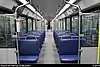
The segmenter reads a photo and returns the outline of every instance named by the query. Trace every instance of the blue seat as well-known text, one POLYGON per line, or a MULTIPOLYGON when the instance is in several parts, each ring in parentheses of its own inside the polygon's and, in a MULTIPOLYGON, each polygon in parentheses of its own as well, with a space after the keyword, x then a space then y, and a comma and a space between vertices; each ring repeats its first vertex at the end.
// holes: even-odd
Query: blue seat
MULTIPOLYGON (((30 32, 26 34, 22 34, 19 38, 18 44, 19 42, 18 46, 19 44, 19 59, 21 63, 23 63, 32 62, 32 63, 37 61, 39 57, 40 49, 42 43, 45 37, 45 31, 30 31, 30 32)), ((12 41, 14 45, 15 48, 16 46, 16 42, 17 41, 13 40, 12 41)))
POLYGON ((62 55, 68 55, 77 54, 78 50, 78 40, 76 39, 77 40, 73 39, 60 39, 59 44, 58 42, 59 54, 62 55))
MULTIPOLYGON (((78 39, 60 39, 59 44, 58 42, 58 47, 60 58, 61 61, 76 61, 77 60, 78 62, 78 57, 77 59, 78 55, 78 39), (64 60, 65 59, 67 60, 64 60)), ((84 40, 82 40, 80 42, 82 47, 83 43, 84 45, 84 40)))
POLYGON ((33 35, 28 35, 26 39, 37 39, 37 37, 33 35))
MULTIPOLYGON (((78 39, 78 36, 71 36, 72 39, 78 39)), ((82 39, 84 37, 79 37, 82 39)))
POLYGON ((37 61, 39 57, 40 56, 19 56, 20 62, 37 62, 37 61))
POLYGON ((19 39, 26 39, 28 37, 26 36, 21 36, 23 37, 19 37, 19 39))
POLYGON ((77 35, 74 33, 68 33, 69 35, 73 36, 77 35))
POLYGON ((61 35, 63 36, 59 36, 57 37, 55 43, 56 41, 56 46, 58 49, 58 46, 57 46, 59 42, 60 39, 70 39, 71 37, 71 35, 61 35))
MULTIPOLYGON (((61 55, 65 54, 70 55, 74 54, 72 55, 77 54, 78 54, 78 39, 60 39, 59 44, 58 42, 59 54, 61 55)), ((82 38, 80 41, 81 46, 84 45, 84 40, 82 38)))
MULTIPOLYGON (((53 32, 53 34, 54 40, 58 49, 58 51, 61 62, 65 62, 68 61, 66 62, 72 61, 70 62, 74 61, 78 61, 78 35, 74 33, 72 33, 68 31, 57 31, 59 30, 53 32)), ((84 45, 85 41, 85 40, 81 38, 80 42, 81 46, 84 45)))
POLYGON ((19 36, 24 37, 22 36, 27 36, 29 34, 22 34, 19 36))
POLYGON ((19 51, 20 55, 39 55, 39 50, 40 46, 38 40, 33 39, 35 40, 31 39, 33 40, 28 39, 30 40, 20 40, 19 43, 19 51))
POLYGON ((71 38, 71 35, 61 35, 63 36, 59 36, 56 38, 67 39, 71 38))
POLYGON ((60 60, 64 62, 69 61, 77 61, 78 59, 78 55, 60 55, 60 60))
POLYGON ((27 40, 19 40, 19 57, 20 55, 19 59, 21 63, 29 62, 33 62, 32 63, 37 61, 39 54, 40 51, 39 48, 38 40, 33 39, 29 39, 27 40))
POLYGON ((78 39, 78 36, 71 36, 72 39, 78 39))
POLYGON ((40 48, 42 48, 42 45, 41 47, 43 40, 43 38, 37 35, 29 35, 28 34, 27 39, 38 39, 40 44, 40 48))
POLYGON ((40 38, 41 45, 42 44, 43 44, 45 37, 45 31, 33 31, 28 34, 30 35, 39 36, 40 38))

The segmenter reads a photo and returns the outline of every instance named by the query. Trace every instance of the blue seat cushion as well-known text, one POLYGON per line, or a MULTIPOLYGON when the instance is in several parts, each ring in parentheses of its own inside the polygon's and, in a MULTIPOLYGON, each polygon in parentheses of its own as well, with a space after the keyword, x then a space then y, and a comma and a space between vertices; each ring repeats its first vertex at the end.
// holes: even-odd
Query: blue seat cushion
POLYGON ((77 61, 78 59, 78 55, 60 55, 60 60, 63 61, 77 61))
POLYGON ((39 57, 40 56, 19 56, 19 60, 22 61, 37 61, 39 57))

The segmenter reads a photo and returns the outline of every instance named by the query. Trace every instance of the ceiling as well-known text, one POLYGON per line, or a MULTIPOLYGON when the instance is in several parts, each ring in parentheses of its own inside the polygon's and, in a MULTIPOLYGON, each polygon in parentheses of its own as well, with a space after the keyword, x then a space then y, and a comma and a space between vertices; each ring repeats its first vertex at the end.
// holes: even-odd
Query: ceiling
POLYGON ((47 20, 50 21, 55 17, 57 10, 59 10, 63 7, 65 3, 64 4, 64 0, 31 0, 31 4, 37 9, 41 12, 42 16, 47 20))

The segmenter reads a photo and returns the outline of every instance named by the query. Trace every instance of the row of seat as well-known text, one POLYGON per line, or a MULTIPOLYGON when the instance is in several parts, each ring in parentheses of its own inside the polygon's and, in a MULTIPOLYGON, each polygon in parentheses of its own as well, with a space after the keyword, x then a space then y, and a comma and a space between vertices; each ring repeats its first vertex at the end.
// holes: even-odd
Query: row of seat
MULTIPOLYGON (((62 31, 60 30, 58 31, 59 30, 53 32, 53 34, 54 39, 59 55, 61 63, 62 62, 77 62, 78 60, 78 35, 74 33, 72 33, 68 31, 62 31)), ((84 45, 85 41, 81 36, 81 38, 80 42, 81 46, 84 45)))
MULTIPOLYGON (((19 38, 18 38, 19 52, 19 57, 20 63, 34 63, 35 62, 36 63, 39 57, 39 54, 42 47, 43 41, 44 43, 45 35, 45 31, 31 31, 25 34, 20 34, 19 38)), ((16 41, 14 39, 14 44, 16 48, 16 43, 15 45, 16 41)), ((18 58, 18 57, 17 56, 17 58, 18 58)))

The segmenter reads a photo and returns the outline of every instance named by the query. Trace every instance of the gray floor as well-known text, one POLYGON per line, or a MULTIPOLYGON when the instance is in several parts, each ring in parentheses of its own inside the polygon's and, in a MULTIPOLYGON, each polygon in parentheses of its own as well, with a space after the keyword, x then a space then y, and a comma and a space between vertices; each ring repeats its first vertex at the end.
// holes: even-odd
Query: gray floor
POLYGON ((45 42, 44 43, 41 50, 39 59, 37 64, 60 64, 59 56, 57 52, 57 51, 53 38, 53 32, 49 32, 51 31, 47 32, 46 33, 45 42))

